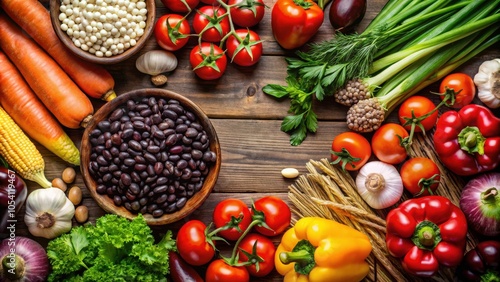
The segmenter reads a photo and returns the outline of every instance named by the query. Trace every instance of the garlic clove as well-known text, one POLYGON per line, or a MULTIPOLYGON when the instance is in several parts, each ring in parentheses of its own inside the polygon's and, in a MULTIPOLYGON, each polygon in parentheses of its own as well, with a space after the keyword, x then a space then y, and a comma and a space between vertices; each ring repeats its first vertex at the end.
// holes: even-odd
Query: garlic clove
POLYGON ((159 86, 165 84, 167 80, 166 76, 161 76, 157 78, 155 77, 164 73, 173 71, 178 65, 178 61, 176 57, 172 52, 165 50, 153 50, 145 53, 138 57, 136 61, 136 68, 141 72, 153 76, 151 79, 154 85, 159 86))
POLYGON ((166 84, 168 80, 167 76, 162 74, 158 74, 151 77, 151 79, 152 83, 156 86, 160 86, 166 84))

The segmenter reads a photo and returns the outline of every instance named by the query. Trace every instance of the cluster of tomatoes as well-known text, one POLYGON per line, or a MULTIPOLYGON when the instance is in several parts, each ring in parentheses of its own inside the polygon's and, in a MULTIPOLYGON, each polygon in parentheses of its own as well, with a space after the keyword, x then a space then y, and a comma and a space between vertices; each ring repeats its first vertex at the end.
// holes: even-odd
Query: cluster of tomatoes
POLYGON ((228 62, 228 56, 230 61, 241 66, 251 66, 258 62, 262 54, 263 47, 262 42, 258 34, 249 28, 258 24, 264 16, 265 6, 262 0, 162 0, 162 2, 172 13, 161 16, 155 24, 154 34, 160 47, 169 51, 175 51, 184 47, 192 36, 198 36, 198 43, 190 52, 190 63, 196 75, 205 80, 212 80, 220 78, 225 72, 228 62), (192 28, 195 33, 191 34, 190 18, 192 18, 192 28), (191 11, 195 13, 190 17, 191 11), (203 5, 199 7, 200 1, 203 5))
POLYGON ((288 205, 280 198, 273 196, 265 196, 256 200, 251 207, 239 199, 231 198, 220 201, 216 206, 213 212, 213 222, 209 226, 198 220, 191 220, 185 223, 179 230, 176 241, 179 254, 187 263, 193 266, 203 266, 208 264, 204 281, 250 281, 250 276, 261 277, 268 275, 274 268, 274 257, 276 249, 270 237, 281 234, 290 226, 291 218, 291 211, 288 205), (217 252, 216 242, 221 240, 234 245, 231 257, 227 258, 219 254, 219 258, 214 259, 217 252), (211 230, 213 224, 215 229, 211 230))
MULTIPOLYGON (((415 132, 429 132, 436 125, 438 118, 438 108, 443 105, 447 105, 453 108, 460 108, 471 103, 476 93, 475 85, 471 77, 463 73, 452 73, 444 78, 440 85, 439 93, 443 94, 449 89, 455 91, 451 101, 443 101, 437 107, 434 102, 425 96, 413 96, 405 100, 400 106, 398 112, 399 123, 390 122, 383 125, 374 132, 370 142, 365 136, 354 132, 345 132, 336 136, 332 143, 332 160, 337 160, 347 170, 353 171, 358 170, 371 158, 372 154, 380 161, 394 165, 402 164, 400 168, 400 173, 405 189, 415 196, 433 195, 438 186, 440 177, 440 169, 433 160, 425 157, 413 157, 408 159, 408 150, 415 132)), ((440 95, 442 101, 446 95, 440 95)))

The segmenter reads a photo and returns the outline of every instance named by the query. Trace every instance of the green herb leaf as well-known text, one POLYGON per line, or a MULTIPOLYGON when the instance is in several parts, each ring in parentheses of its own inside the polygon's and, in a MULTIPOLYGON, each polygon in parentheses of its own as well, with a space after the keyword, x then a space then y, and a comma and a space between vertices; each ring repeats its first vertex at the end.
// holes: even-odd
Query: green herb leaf
POLYGON ((277 98, 281 98, 286 96, 290 93, 287 92, 285 87, 275 84, 269 84, 265 86, 264 86, 262 90, 264 93, 277 98))
POLYGON ((292 115, 285 117, 281 125, 281 130, 285 131, 283 132, 288 132, 293 130, 300 126, 302 124, 303 114, 299 114, 295 115, 292 115))

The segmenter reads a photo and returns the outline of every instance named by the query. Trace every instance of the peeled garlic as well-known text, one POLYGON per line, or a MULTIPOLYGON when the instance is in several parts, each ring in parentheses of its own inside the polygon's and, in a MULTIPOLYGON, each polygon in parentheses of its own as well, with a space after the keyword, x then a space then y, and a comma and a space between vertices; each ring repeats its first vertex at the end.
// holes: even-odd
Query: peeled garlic
POLYGON ((297 169, 293 168, 284 168, 281 172, 282 176, 286 178, 295 178, 299 176, 299 171, 297 169))
POLYGON ((140 72, 151 75, 151 79, 152 83, 156 86, 161 86, 167 82, 167 77, 164 73, 172 71, 177 67, 178 62, 176 56, 172 52, 164 50, 153 50, 145 53, 138 57, 136 61, 136 67, 140 72))

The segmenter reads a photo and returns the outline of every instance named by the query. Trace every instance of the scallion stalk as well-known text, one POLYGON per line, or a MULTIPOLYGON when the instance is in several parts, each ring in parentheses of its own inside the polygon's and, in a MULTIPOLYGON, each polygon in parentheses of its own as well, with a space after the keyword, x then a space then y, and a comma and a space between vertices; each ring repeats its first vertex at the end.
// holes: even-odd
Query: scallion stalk
POLYGON ((382 123, 387 115, 394 110, 396 106, 425 87, 438 80, 469 59, 474 55, 484 50, 500 40, 500 35, 493 36, 499 29, 495 27, 484 32, 471 35, 456 42, 452 45, 435 53, 423 58, 414 65, 399 74, 392 77, 379 91, 383 93, 382 95, 361 101, 350 108, 347 114, 347 122, 350 129, 361 132, 368 132, 376 130, 382 123))

